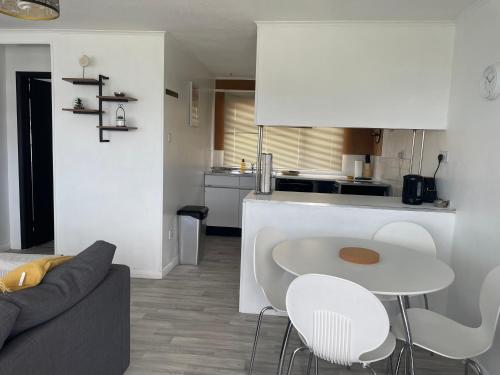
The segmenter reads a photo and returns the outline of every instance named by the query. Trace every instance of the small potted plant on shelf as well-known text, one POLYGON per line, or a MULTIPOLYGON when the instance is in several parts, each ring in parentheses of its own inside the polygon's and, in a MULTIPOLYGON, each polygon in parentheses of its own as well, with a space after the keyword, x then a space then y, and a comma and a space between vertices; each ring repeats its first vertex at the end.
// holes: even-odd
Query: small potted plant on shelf
POLYGON ((73 109, 77 109, 80 110, 85 109, 83 103, 82 99, 78 97, 74 99, 73 104, 73 109))

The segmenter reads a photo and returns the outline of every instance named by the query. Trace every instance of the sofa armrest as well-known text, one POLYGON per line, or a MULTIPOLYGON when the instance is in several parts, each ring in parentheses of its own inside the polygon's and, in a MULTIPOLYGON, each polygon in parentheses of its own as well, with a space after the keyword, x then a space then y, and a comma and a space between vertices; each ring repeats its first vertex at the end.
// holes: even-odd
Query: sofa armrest
POLYGON ((112 265, 109 272, 102 282, 86 297, 70 309, 49 321, 25 332, 5 343, 0 353, 0 375, 37 375, 41 374, 62 375, 70 374, 75 375, 121 375, 128 368, 130 361, 130 271, 128 267, 120 265, 112 265))

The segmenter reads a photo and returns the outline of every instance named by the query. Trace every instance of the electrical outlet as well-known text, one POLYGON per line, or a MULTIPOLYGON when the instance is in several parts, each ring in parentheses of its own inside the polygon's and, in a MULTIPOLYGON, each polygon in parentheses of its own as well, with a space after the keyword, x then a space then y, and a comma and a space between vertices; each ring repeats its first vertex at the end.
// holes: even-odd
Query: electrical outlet
POLYGON ((171 143, 172 141, 172 133, 168 132, 170 133, 167 133, 167 143, 171 143))
POLYGON ((405 151, 403 150, 399 152, 398 151, 398 155, 397 153, 399 159, 402 160, 406 159, 405 158, 405 151))
POLYGON ((440 151, 440 154, 444 156, 443 157, 442 163, 446 163, 449 162, 449 158, 448 151, 440 151))
POLYGON ((171 240, 173 239, 173 231, 170 229, 168 232, 168 239, 171 240))

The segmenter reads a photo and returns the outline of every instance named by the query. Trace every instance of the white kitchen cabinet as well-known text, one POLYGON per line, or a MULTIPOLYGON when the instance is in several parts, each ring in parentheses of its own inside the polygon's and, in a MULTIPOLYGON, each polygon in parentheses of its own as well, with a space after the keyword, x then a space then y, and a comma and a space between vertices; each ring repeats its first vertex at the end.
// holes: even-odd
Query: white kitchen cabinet
POLYGON ((209 209, 207 220, 207 226, 224 227, 238 227, 241 220, 239 214, 240 192, 241 191, 237 188, 209 187, 205 187, 205 204, 209 209))
POLYGON ((243 202, 244 198, 253 190, 239 190, 239 212, 238 217, 239 221, 238 226, 240 228, 242 228, 242 224, 243 206, 243 202))
POLYGON ((452 66, 454 38, 454 26, 450 23, 388 22, 275 23, 263 22, 258 24, 256 75, 256 124, 270 126, 294 126, 417 129, 446 129, 452 66))
POLYGON ((256 178, 253 174, 253 176, 240 176, 239 179, 239 185, 240 189, 247 189, 254 190, 256 185, 256 178))
POLYGON ((223 176, 213 175, 205 175, 205 186, 211 186, 232 187, 238 187, 239 185, 239 178, 234 176, 227 176, 221 175, 223 176))

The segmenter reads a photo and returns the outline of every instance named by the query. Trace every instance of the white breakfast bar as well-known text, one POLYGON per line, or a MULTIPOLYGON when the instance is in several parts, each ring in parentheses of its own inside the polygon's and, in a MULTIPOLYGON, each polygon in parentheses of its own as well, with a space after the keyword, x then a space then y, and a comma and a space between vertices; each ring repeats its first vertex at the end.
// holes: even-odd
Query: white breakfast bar
MULTIPOLYGON (((240 283, 240 312, 257 314, 268 303, 255 280, 253 270, 253 250, 255 236, 262 227, 273 227, 282 231, 288 239, 295 239, 317 237, 347 237, 365 239, 371 239, 375 232, 384 225, 396 221, 410 221, 421 225, 429 231, 436 243, 438 259, 450 264, 453 232, 455 223, 455 211, 450 208, 437 208, 430 204, 412 206, 401 204, 401 197, 385 197, 289 192, 277 191, 270 195, 257 195, 252 192, 243 201, 241 270, 240 283)), ((434 311, 443 312, 446 304, 446 290, 429 296, 430 302, 434 311)), ((422 273, 422 278, 425 279, 426 275, 422 273)))

